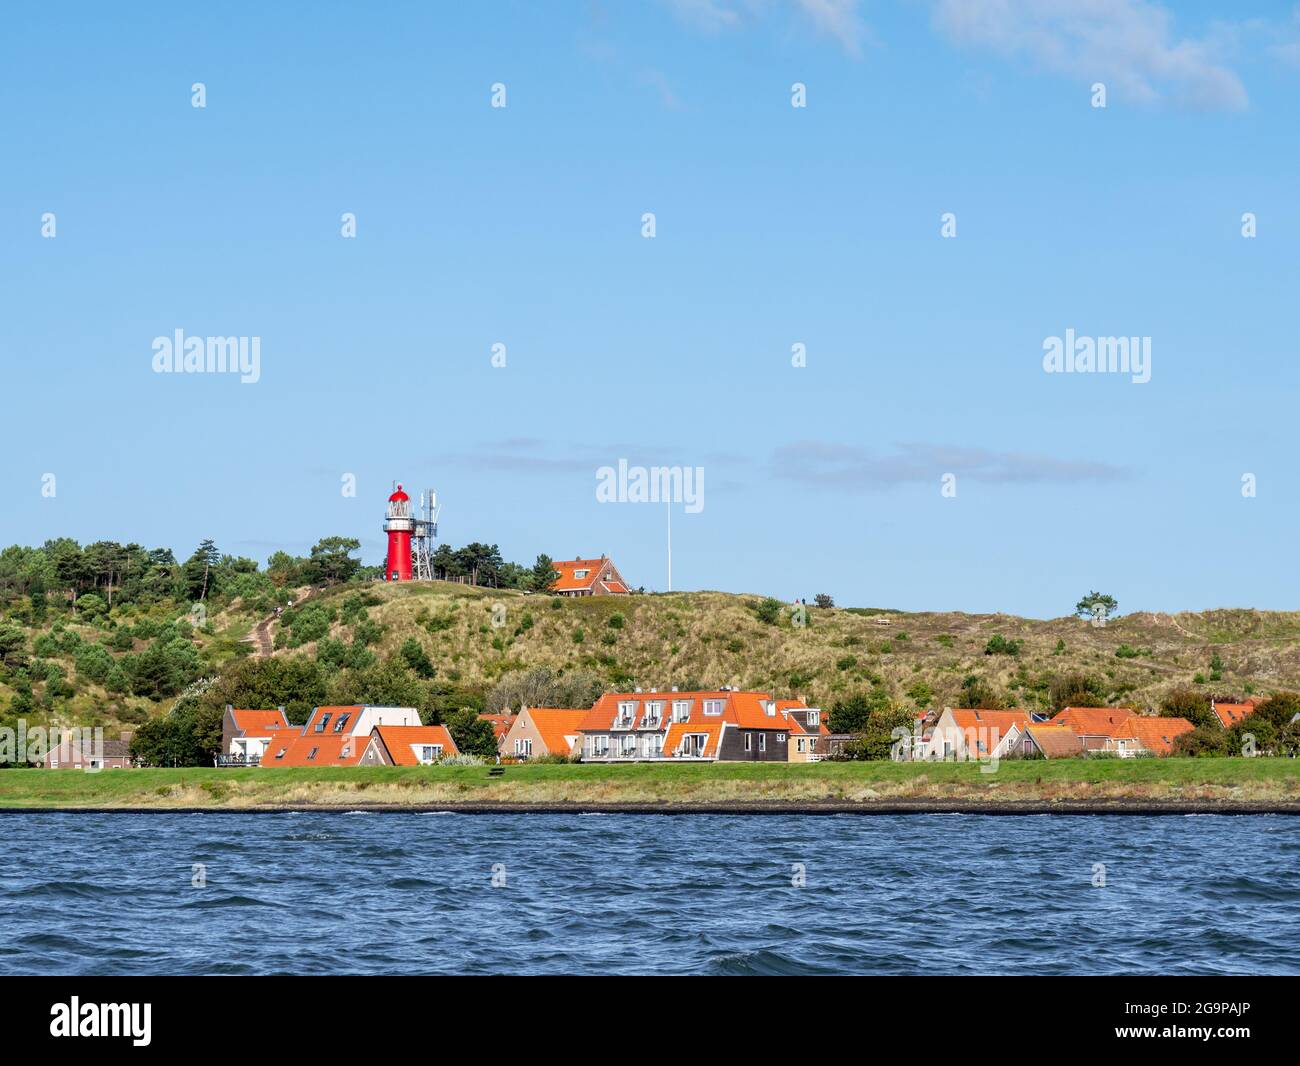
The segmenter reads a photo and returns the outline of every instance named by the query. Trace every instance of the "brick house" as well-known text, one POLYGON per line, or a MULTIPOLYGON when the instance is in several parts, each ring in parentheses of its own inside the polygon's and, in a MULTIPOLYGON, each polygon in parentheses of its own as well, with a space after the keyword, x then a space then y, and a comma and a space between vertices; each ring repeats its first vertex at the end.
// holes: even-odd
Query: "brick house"
POLYGON ((610 559, 604 554, 598 559, 578 559, 552 562, 558 576, 552 584, 551 591, 556 594, 565 596, 628 595, 630 589, 610 559))

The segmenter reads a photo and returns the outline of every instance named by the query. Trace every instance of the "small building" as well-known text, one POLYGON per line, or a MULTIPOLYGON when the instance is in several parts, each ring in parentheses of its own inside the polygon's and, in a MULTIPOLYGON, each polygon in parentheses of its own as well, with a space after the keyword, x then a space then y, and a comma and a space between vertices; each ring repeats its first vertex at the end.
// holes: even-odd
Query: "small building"
POLYGON ((830 732, 826 722, 826 715, 821 709, 804 707, 801 701, 778 701, 778 709, 785 717, 789 725, 789 737, 787 743, 787 762, 820 762, 828 753, 830 732))
POLYGON ((479 713, 478 718, 488 721, 493 727, 494 738, 499 748, 502 741, 509 731, 514 721, 516 716, 508 713, 479 713))
POLYGON ((216 763, 222 766, 257 766, 268 747, 277 734, 296 729, 289 724, 283 706, 272 710, 260 709, 239 709, 228 704, 223 715, 222 736, 222 752, 216 763))
POLYGON ((1019 739, 1024 729, 1032 723, 1032 717, 1021 709, 997 710, 977 708, 945 708, 938 719, 923 749, 924 758, 943 760, 952 759, 959 760, 997 758, 1008 754, 1019 739))
POLYGON ((1059 758, 1077 757, 1083 753, 1082 742, 1068 726, 1039 723, 1029 723, 1022 731, 1015 749, 1018 754, 1024 757, 1059 758))
POLYGON ((552 562, 558 576, 550 588, 554 594, 566 596, 625 595, 630 594, 630 589, 609 557, 603 554, 599 559, 577 559, 552 562))
POLYGON ((1121 754, 1134 750, 1136 739, 1125 724, 1137 714, 1132 708, 1088 707, 1067 707, 1052 718, 1049 723, 1055 726, 1067 726, 1079 738, 1084 751, 1115 751, 1121 754))
POLYGON ((93 772, 105 769, 131 768, 134 764, 130 751, 132 732, 122 732, 120 739, 103 741, 97 745, 95 737, 96 730, 84 729, 71 729, 63 732, 58 743, 45 753, 42 766, 47 769, 76 769, 93 772))
POLYGON ((1167 756, 1172 754, 1174 742, 1177 737, 1193 730, 1194 726, 1189 720, 1179 717, 1170 717, 1135 715, 1124 723, 1123 731, 1112 738, 1116 747, 1112 749, 1125 756, 1148 754, 1155 756, 1167 756))
POLYGON ((366 757, 373 733, 380 727, 421 728, 418 710, 412 707, 390 707, 362 705, 316 707, 303 726, 270 730, 262 753, 256 762, 247 765, 274 766, 346 766, 363 764, 387 764, 392 758, 379 753, 366 757))
POLYGON ((458 754, 458 750, 448 730, 443 725, 423 726, 380 726, 374 729, 367 749, 361 761, 361 765, 376 765, 380 764, 403 766, 428 765, 458 754))
POLYGON ((1211 709, 1218 718, 1222 726, 1226 729, 1234 727, 1255 711, 1259 701, 1252 699, 1241 702, 1221 702, 1211 697, 1211 709))
POLYGON ((588 709, 546 708, 531 708, 524 706, 518 715, 514 716, 508 733, 498 741, 499 755, 523 760, 541 755, 570 756, 577 752, 582 738, 579 728, 589 713, 588 709))

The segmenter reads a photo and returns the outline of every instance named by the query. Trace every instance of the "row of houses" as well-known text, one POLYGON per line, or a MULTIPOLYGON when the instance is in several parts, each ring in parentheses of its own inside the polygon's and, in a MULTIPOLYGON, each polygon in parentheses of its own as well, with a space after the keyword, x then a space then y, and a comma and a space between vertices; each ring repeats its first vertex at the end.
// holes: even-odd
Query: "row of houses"
POLYGON ((428 765, 459 753, 445 725, 423 726, 416 708, 355 705, 315 707, 303 726, 289 725, 283 707, 272 710, 227 708, 223 717, 222 754, 215 759, 218 766, 303 766, 428 765))
MULTIPOLYGON (((1176 739, 1195 728, 1186 718, 1143 715, 1131 708, 1067 707, 1050 719, 1021 710, 945 709, 929 728, 898 748, 898 758, 922 760, 953 760, 1022 757, 1063 758, 1105 752, 1121 758, 1171 755, 1176 739)), ((1259 701, 1253 699, 1240 703, 1210 703, 1223 728, 1231 728, 1253 712, 1259 701)))
POLYGON ((653 690, 610 693, 599 698, 591 708, 524 707, 515 715, 484 715, 493 722, 501 757, 525 760, 543 755, 579 757, 585 762, 706 761, 809 762, 825 757, 830 736, 825 713, 799 699, 776 699, 770 693, 725 687, 706 691, 653 690))

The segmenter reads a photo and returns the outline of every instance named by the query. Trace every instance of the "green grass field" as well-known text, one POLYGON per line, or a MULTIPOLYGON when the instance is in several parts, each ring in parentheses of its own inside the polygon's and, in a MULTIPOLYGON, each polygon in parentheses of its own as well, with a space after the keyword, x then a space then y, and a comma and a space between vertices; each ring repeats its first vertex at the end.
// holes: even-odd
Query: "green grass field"
POLYGON ((495 803, 573 806, 682 805, 936 803, 1147 803, 1300 805, 1300 759, 1196 759, 1006 761, 987 774, 976 764, 901 764, 889 762, 794 764, 587 765, 553 764, 507 767, 501 777, 489 777, 488 767, 426 767, 107 770, 99 773, 29 769, 0 771, 0 808, 119 807, 228 808, 411 806, 495 803))

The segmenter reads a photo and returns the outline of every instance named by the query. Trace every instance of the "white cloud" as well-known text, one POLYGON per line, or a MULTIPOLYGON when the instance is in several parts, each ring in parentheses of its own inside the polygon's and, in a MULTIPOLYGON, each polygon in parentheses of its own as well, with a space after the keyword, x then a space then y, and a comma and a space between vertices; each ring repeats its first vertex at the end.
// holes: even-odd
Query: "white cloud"
POLYGON ((667 5, 681 20, 702 30, 712 32, 743 28, 764 18, 777 9, 794 9, 810 22, 817 31, 836 40, 849 55, 858 56, 866 33, 866 26, 859 12, 861 0, 749 0, 666 0, 667 5))
POLYGON ((1100 81, 1119 91, 1116 95, 1150 105, 1165 100, 1202 110, 1241 110, 1247 106, 1247 92, 1236 74, 1222 63, 1223 40, 1177 38, 1169 10, 1146 0, 938 0, 932 17, 935 27, 958 45, 986 48, 1005 55, 1026 55, 1043 68, 1091 82, 1100 81))

